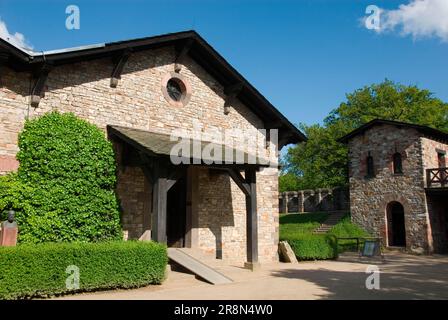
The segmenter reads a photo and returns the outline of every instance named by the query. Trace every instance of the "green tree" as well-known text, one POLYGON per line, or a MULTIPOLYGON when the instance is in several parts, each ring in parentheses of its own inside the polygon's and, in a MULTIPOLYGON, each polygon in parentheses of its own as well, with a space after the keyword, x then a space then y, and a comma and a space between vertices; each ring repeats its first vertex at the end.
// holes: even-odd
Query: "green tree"
POLYGON ((288 172, 284 173, 282 173, 279 177, 279 191, 281 192, 298 190, 300 189, 299 180, 299 179, 295 174, 288 172))
POLYGON ((308 137, 308 141, 290 148, 284 158, 286 172, 295 174, 298 179, 298 185, 302 188, 312 188, 340 186, 348 183, 347 162, 347 147, 336 140, 362 125, 376 118, 406 122, 428 126, 443 130, 448 131, 448 104, 435 97, 430 91, 413 86, 401 85, 386 79, 384 82, 364 87, 346 95, 346 101, 342 103, 325 118, 322 125, 316 124, 309 126, 301 123, 300 127, 308 137))
POLYGON ((17 211, 17 220, 20 227, 19 241, 31 243, 46 242, 64 242, 77 241, 86 242, 121 239, 119 208, 115 194, 116 168, 114 155, 111 143, 105 137, 104 132, 95 126, 69 113, 62 114, 53 112, 26 122, 24 129, 19 136, 19 150, 17 157, 20 163, 17 175, 12 175, 0 181, 0 211, 11 208, 17 211), (13 186, 6 189, 5 185, 13 186), (27 190, 26 194, 21 190, 27 190), (14 200, 18 198, 22 201, 14 200))

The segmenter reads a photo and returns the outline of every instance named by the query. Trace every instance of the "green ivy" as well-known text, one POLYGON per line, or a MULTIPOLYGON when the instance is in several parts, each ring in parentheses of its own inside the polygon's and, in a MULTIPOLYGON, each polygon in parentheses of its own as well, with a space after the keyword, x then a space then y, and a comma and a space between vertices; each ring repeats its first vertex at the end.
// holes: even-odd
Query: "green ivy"
POLYGON ((51 112, 40 117, 26 122, 24 129, 19 136, 19 150, 17 157, 20 163, 17 175, 11 175, 0 180, 0 212, 11 208, 17 211, 16 218, 19 225, 19 242, 24 243, 57 242, 66 242, 77 241, 86 242, 121 239, 122 235, 120 223, 119 205, 114 191, 116 182, 116 165, 112 146, 100 129, 70 113, 51 112))

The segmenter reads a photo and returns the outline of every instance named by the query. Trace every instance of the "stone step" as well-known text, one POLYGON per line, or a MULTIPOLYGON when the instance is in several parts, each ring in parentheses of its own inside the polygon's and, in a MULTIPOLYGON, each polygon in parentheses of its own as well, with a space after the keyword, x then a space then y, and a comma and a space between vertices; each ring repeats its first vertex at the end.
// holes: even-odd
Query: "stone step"
POLYGON ((312 232, 315 234, 324 234, 331 230, 333 226, 334 226, 342 219, 346 216, 346 212, 337 212, 335 213, 331 213, 323 223, 317 228, 312 232))

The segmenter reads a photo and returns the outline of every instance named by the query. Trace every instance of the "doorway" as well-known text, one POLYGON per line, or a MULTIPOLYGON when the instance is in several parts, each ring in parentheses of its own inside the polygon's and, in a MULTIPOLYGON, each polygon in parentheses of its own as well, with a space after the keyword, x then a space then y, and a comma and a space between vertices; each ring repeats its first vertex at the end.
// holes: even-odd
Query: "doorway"
POLYGON ((388 245, 398 247, 406 247, 406 237, 405 224, 404 209, 401 203, 397 202, 390 202, 387 207, 387 213, 388 235, 388 245))
POLYGON ((167 197, 167 243, 168 247, 176 247, 178 248, 185 247, 186 219, 186 213, 187 205, 186 207, 187 185, 186 178, 182 177, 172 186, 168 192, 167 197))

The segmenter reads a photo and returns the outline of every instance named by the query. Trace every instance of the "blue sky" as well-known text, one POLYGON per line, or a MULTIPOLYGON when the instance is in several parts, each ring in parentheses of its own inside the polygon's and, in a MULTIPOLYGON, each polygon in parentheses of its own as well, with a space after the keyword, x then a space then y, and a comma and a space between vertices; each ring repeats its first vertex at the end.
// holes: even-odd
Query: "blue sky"
MULTIPOLYGON (((6 25, 9 33, 21 32, 35 50, 46 50, 135 38, 192 29, 197 31, 294 123, 303 122, 310 124, 319 122, 345 99, 345 94, 363 86, 381 81, 386 78, 405 84, 414 84, 428 89, 444 101, 448 101, 448 42, 441 36, 427 35, 414 40, 413 34, 403 35, 397 30, 379 34, 365 28, 361 21, 367 6, 373 4, 385 9, 394 10, 401 4, 408 4, 410 0, 322 0, 268 1, 242 0, 210 1, 169 0, 159 1, 79 1, 42 1, 0 0, 0 18, 6 25), (65 25, 66 16, 65 9, 70 3, 80 7, 81 19, 81 30, 66 30, 65 25)), ((443 0, 418 0, 438 3, 443 0)), ((430 23, 434 24, 433 19, 429 16, 430 23)))

